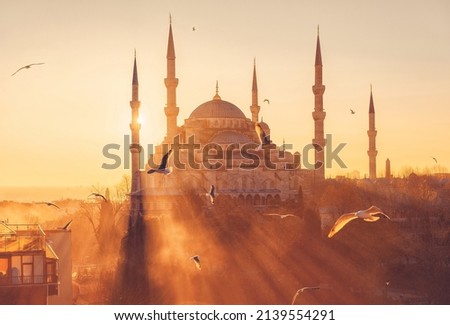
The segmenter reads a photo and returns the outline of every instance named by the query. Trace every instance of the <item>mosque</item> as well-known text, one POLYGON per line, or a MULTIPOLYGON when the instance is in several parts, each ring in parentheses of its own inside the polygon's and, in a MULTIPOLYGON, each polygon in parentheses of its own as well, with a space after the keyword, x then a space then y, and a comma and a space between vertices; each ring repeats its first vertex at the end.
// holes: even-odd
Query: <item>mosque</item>
MULTIPOLYGON (((217 194, 217 201, 224 197, 236 200, 236 204, 244 204, 258 207, 275 206, 285 202, 297 202, 301 198, 310 196, 314 187, 325 179, 324 160, 324 149, 326 142, 324 135, 324 121, 326 114, 323 107, 323 95, 326 87, 322 84, 322 62, 319 33, 317 35, 315 59, 315 82, 312 88, 314 96, 314 110, 312 114, 314 125, 314 138, 311 145, 315 158, 315 168, 305 168, 300 165, 301 157, 299 152, 292 153, 270 141, 270 127, 266 122, 260 121, 260 111, 257 82, 256 62, 253 67, 253 79, 251 83, 251 93, 250 118, 237 106, 221 98, 218 83, 211 100, 199 105, 180 126, 177 120, 179 110, 176 93, 177 84, 175 48, 171 21, 169 27, 167 54, 167 75, 164 81, 167 91, 167 103, 164 109, 167 123, 166 134, 162 143, 154 148, 154 153, 145 165, 139 134, 141 126, 138 121, 140 104, 139 97, 138 71, 135 56, 132 81, 132 98, 130 102, 132 117, 130 125, 131 137, 132 210, 140 210, 144 201, 146 214, 159 215, 175 207, 177 197, 187 193, 194 193, 205 197, 205 205, 211 204, 206 195, 211 185, 215 186, 217 194), (157 168, 162 157, 171 147, 173 151, 168 163, 173 170, 170 174, 146 173, 151 168, 157 168), (255 129, 257 122, 269 137, 267 144, 261 144, 255 129)), ((370 110, 369 151, 371 177, 375 177, 375 125, 373 103, 371 94, 370 110)))

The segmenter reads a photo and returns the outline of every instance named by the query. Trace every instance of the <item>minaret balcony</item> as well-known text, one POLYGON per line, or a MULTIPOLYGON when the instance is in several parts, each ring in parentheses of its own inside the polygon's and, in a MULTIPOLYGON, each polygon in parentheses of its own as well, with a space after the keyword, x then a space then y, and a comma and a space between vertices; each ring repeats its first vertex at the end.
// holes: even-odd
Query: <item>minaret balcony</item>
POLYGON ((323 95, 323 94, 325 90, 325 85, 314 85, 312 86, 312 90, 314 94, 315 95, 323 95))
POLYGON ((316 122, 318 120, 324 120, 326 115, 326 112, 322 111, 315 111, 313 112, 312 113, 313 118, 316 122))
POLYGON ((165 115, 168 116, 177 116, 179 112, 179 107, 168 107, 167 105, 164 109, 165 115))
POLYGON ((130 144, 129 148, 132 153, 137 153, 141 152, 142 148, 143 147, 139 144, 133 143, 134 144, 130 144))
POLYGON ((178 83, 178 78, 165 78, 164 81, 166 87, 168 88, 173 87, 177 87, 178 83))

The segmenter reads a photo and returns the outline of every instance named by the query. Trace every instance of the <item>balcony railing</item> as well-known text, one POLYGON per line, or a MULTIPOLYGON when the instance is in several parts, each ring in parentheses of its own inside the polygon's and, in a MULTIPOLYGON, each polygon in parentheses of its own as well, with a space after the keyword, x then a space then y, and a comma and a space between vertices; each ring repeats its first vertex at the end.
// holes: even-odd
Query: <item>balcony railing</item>
POLYGON ((58 275, 47 275, 45 278, 43 275, 25 276, 14 276, 2 275, 0 278, 0 286, 16 286, 39 285, 54 285, 58 284, 58 275))
POLYGON ((27 251, 41 250, 45 250, 45 234, 41 227, 37 224, 7 224, 4 222, 0 222, 0 252, 27 251))

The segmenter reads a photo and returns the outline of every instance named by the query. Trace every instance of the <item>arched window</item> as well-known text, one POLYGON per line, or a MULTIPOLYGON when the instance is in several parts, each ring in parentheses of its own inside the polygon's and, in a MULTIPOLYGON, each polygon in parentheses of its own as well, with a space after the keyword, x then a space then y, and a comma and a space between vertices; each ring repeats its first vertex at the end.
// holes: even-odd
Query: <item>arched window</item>
POLYGON ((263 196, 261 198, 261 205, 266 205, 266 198, 267 197, 263 196))
POLYGON ((280 205, 281 203, 281 199, 279 194, 276 194, 274 198, 274 205, 280 205))

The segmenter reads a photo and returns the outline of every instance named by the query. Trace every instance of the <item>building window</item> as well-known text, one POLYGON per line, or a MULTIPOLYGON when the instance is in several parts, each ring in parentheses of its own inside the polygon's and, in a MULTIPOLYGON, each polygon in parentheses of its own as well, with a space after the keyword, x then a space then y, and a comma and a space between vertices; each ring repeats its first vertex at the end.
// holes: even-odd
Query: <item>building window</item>
POLYGON ((9 260, 8 258, 0 258, 0 285, 4 285, 8 284, 9 268, 8 264, 9 260))
POLYGON ((11 259, 11 283, 14 284, 21 284, 22 282, 21 271, 22 267, 21 262, 21 256, 12 256, 11 259))
POLYGON ((12 256, 0 258, 0 284, 14 284, 12 285, 29 284, 44 283, 44 257, 41 255, 14 255, 12 256))

